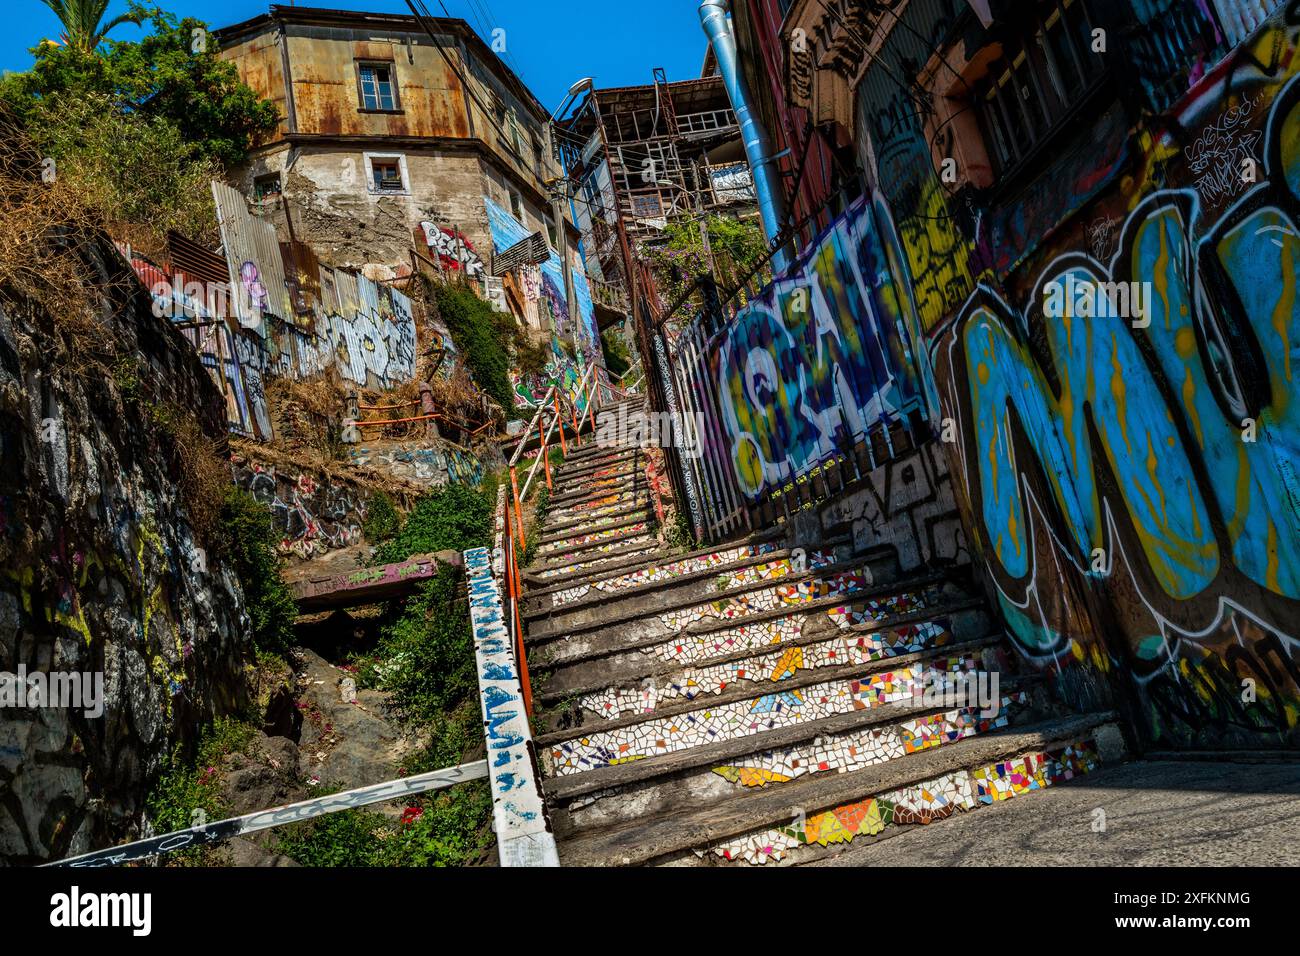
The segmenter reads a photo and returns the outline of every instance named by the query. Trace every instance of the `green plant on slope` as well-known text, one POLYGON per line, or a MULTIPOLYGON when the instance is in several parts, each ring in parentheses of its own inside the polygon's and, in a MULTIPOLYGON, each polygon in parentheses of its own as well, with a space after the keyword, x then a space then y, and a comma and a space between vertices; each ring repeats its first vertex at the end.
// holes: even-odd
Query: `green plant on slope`
POLYGON ((431 283, 428 287, 443 320, 451 333, 453 341, 479 387, 509 415, 515 414, 514 395, 508 373, 513 361, 526 371, 537 364, 542 353, 535 349, 510 313, 497 312, 465 284, 456 282, 431 283))
POLYGON ((259 651, 283 652, 292 642, 296 608, 291 595, 280 575, 280 560, 275 550, 277 538, 269 509, 250 494, 233 486, 228 486, 221 512, 221 550, 231 560, 243 587, 255 645, 259 651))
POLYGON ((422 496, 407 516, 398 533, 378 548, 375 559, 382 564, 403 561, 413 555, 448 550, 462 551, 469 548, 487 545, 491 538, 491 513, 496 499, 489 500, 483 492, 459 483, 450 483, 442 488, 422 496))
MULTIPOLYGON (((164 833, 188 828, 200 822, 212 822, 222 818, 228 812, 219 795, 219 765, 225 756, 245 749, 258 731, 252 725, 232 718, 219 718, 202 737, 192 759, 187 759, 179 745, 165 758, 159 779, 146 798, 146 813, 156 833, 164 833)), ((166 859, 181 865, 201 862, 207 857, 202 849, 181 852, 166 859)))
POLYGON ((463 784, 431 796, 417 798, 397 822, 371 811, 356 809, 329 814, 309 822, 282 828, 277 835, 275 849, 306 866, 414 867, 459 866, 474 861, 491 843, 491 833, 486 825, 491 815, 491 799, 487 785, 481 783, 463 784))
POLYGON ((370 499, 365 520, 362 528, 365 538, 374 545, 391 538, 398 532, 401 525, 401 517, 389 495, 381 491, 375 493, 370 499))

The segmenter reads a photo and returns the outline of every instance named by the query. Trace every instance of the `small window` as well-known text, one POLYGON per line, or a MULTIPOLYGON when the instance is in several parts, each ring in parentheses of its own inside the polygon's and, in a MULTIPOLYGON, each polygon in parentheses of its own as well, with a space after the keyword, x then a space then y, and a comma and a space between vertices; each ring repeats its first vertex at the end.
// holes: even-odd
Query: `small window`
POLYGON ((360 62, 358 66, 362 109, 380 111, 396 111, 398 107, 396 89, 392 63, 380 62, 360 62))
POLYGON ((1004 43, 1001 58, 992 64, 988 75, 976 86, 975 103, 993 167, 1000 175, 1018 164, 1057 127, 1090 91, 1104 70, 1103 58, 1091 50, 1092 19, 1083 0, 1047 0, 1034 5, 1036 9, 1023 20, 1024 26, 1004 43))
POLYGON ((281 196, 282 191, 280 174, 277 172, 256 176, 253 182, 253 198, 255 202, 268 202, 277 199, 281 196))
POLYGON ((547 216, 545 220, 546 229, 549 241, 552 248, 558 249, 559 246, 555 223, 552 217, 547 216))
POLYGON ((383 192, 401 191, 405 188, 402 178, 399 160, 393 159, 374 159, 371 165, 373 186, 375 190, 383 192))
POLYGON ((513 215, 520 223, 524 223, 524 212, 521 195, 513 191, 510 191, 511 210, 513 215))

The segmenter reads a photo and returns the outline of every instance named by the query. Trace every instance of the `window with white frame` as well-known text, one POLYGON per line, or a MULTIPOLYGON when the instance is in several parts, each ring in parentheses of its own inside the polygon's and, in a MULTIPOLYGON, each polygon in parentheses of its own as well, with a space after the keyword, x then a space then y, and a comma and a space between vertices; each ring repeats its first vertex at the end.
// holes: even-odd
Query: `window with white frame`
POLYGON ((364 160, 367 177, 367 191, 373 194, 408 194, 410 190, 405 155, 397 153, 364 153, 364 160))

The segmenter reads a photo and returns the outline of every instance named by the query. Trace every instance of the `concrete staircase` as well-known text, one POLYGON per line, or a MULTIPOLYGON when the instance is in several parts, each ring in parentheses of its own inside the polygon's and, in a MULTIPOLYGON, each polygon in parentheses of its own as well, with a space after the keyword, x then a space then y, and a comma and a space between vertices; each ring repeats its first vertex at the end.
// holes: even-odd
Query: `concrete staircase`
POLYGON ((854 555, 848 541, 827 541, 819 550, 791 549, 774 534, 681 554, 658 545, 639 451, 590 447, 573 452, 558 471, 537 562, 524 573, 525 646, 533 679, 537 746, 562 863, 566 865, 809 863, 847 847, 878 843, 895 832, 1063 782, 1123 753, 1112 714, 1072 715, 1055 708, 1037 677, 1022 673, 984 601, 964 573, 898 575, 893 551, 854 555), (998 704, 988 710, 952 687, 961 680, 998 704))

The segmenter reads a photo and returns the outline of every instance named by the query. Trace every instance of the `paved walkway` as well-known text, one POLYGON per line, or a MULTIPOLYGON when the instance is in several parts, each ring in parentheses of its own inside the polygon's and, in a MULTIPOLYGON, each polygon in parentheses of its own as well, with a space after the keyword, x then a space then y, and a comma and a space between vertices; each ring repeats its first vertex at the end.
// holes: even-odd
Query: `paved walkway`
POLYGON ((1258 763, 1154 760, 1103 768, 1076 781, 925 827, 899 828, 896 836, 843 852, 818 864, 837 866, 1012 866, 1016 865, 1215 866, 1300 866, 1300 761, 1258 763), (1105 811, 1105 832, 1093 832, 1098 807, 1105 811))

